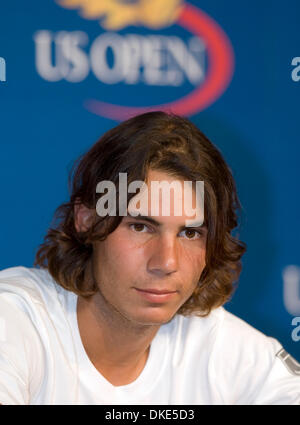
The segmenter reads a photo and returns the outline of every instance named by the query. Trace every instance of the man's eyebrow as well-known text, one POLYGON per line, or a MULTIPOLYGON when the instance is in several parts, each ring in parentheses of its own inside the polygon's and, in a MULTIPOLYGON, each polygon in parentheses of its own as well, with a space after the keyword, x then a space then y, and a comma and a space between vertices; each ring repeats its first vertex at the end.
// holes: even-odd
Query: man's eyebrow
POLYGON ((128 217, 131 219, 139 220, 143 220, 148 222, 156 226, 161 226, 161 223, 160 223, 156 220, 148 216, 146 216, 139 214, 136 216, 134 216, 128 213, 128 217))
MULTIPOLYGON (((151 217, 139 214, 136 216, 134 216, 129 213, 128 212, 128 216, 130 219, 141 220, 146 221, 158 227, 158 226, 162 226, 162 223, 159 222, 151 217)), ((180 230, 189 229, 187 228, 200 229, 207 230, 207 226, 205 222, 201 225, 197 225, 197 223, 195 223, 195 225, 186 226, 184 225, 180 226, 180 230)))

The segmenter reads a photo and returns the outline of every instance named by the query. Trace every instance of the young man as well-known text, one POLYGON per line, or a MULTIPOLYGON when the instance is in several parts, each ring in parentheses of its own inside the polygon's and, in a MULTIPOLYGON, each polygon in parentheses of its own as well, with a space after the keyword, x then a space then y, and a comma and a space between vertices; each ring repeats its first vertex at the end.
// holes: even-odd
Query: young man
POLYGON ((152 112, 132 118, 106 133, 78 163, 73 174, 70 201, 58 209, 56 224, 49 231, 37 254, 36 263, 40 268, 12 268, 0 272, 1 337, 0 342, 0 403, 6 404, 300 404, 300 365, 284 351, 278 341, 265 335, 221 307, 231 296, 241 268, 240 261, 246 246, 231 234, 237 223, 238 198, 231 173, 220 153, 202 133, 187 119, 159 112, 152 112), (173 187, 169 191, 155 190, 164 187, 173 187), (204 193, 197 190, 204 181, 204 193))

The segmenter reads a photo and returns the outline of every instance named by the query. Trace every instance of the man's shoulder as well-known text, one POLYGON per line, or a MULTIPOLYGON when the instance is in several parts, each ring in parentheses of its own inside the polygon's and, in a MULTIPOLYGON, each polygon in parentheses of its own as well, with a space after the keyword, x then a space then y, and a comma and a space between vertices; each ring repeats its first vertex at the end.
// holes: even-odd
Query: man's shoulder
POLYGON ((208 386, 214 394, 217 393, 220 397, 220 404, 299 404, 299 364, 282 347, 279 341, 255 328, 244 320, 226 310, 224 307, 219 307, 205 318, 193 316, 183 317, 178 315, 173 327, 173 331, 179 340, 174 346, 175 359, 177 367, 181 364, 190 368, 192 366, 193 376, 201 376, 201 371, 205 370, 208 386), (185 340, 188 344, 178 344, 185 340))
POLYGON ((203 337, 208 341, 210 341, 215 350, 222 350, 223 354, 228 353, 231 357, 235 352, 238 357, 243 353, 246 356, 255 357, 255 353, 266 356, 273 357, 282 347, 280 343, 274 338, 267 335, 239 317, 233 314, 223 307, 219 307, 211 312, 208 316, 204 317, 195 315, 187 316, 177 315, 176 324, 173 331, 180 334, 184 337, 197 338, 200 344, 203 337))
POLYGON ((278 358, 277 355, 282 349, 282 345, 276 338, 261 331, 244 320, 228 311, 222 307, 223 318, 219 327, 219 331, 214 346, 214 358, 215 370, 219 377, 222 373, 225 377, 225 380, 230 380, 234 377, 245 377, 249 371, 248 384, 250 387, 250 382, 256 383, 255 375, 259 374, 262 379, 261 383, 269 374, 278 358))
POLYGON ((268 351, 271 356, 275 355, 282 346, 274 337, 263 332, 253 326, 246 321, 235 315, 223 308, 223 314, 224 312, 222 327, 222 331, 220 334, 220 338, 223 342, 225 344, 233 348, 240 349, 243 347, 248 347, 248 351, 252 350, 261 352, 264 348, 266 356, 268 351))
POLYGON ((182 317, 178 317, 177 329, 179 333, 182 328, 182 338, 187 338, 189 350, 194 358, 201 356, 203 352, 206 353, 205 360, 214 372, 214 376, 218 376, 219 381, 224 383, 229 382, 232 386, 234 379, 240 390, 243 385, 237 384, 238 379, 250 385, 250 382, 256 383, 255 376, 258 372, 262 378, 262 382, 266 378, 277 358, 276 355, 282 349, 282 345, 275 338, 265 334, 242 319, 226 310, 224 307, 219 307, 211 312, 207 317, 203 318, 195 316, 182 317))
POLYGON ((12 301, 19 302, 44 304, 47 301, 56 296, 58 286, 46 269, 30 268, 20 266, 5 269, 0 271, 0 296, 12 301))

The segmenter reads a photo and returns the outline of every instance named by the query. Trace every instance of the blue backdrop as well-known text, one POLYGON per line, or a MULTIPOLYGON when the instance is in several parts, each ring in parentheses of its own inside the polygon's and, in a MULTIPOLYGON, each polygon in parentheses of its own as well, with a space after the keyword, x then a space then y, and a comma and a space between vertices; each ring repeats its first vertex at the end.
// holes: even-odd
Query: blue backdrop
POLYGON ((114 126, 128 114, 147 108, 166 108, 186 115, 220 148, 234 173, 243 209, 243 216, 240 234, 248 246, 238 290, 226 308, 267 334, 276 337, 294 357, 300 360, 300 265, 299 242, 300 238, 299 161, 300 154, 299 131, 300 63, 300 1, 259 0, 212 0, 192 1, 166 0, 138 1, 107 1, 51 0, 17 0, 0 5, 0 77, 0 141, 1 228, 0 269, 22 264, 31 267, 37 247, 41 242, 57 206, 68 198, 67 176, 73 161, 96 141, 102 133, 114 126))

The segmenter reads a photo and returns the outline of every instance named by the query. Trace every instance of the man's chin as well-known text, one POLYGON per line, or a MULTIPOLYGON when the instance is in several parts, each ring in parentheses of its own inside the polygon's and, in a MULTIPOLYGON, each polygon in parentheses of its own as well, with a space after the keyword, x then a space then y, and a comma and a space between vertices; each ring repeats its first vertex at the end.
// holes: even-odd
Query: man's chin
POLYGON ((158 312, 155 313, 144 315, 140 315, 136 317, 135 316, 135 320, 138 324, 148 326, 160 326, 169 322, 172 320, 176 313, 162 314, 158 314, 158 312))

